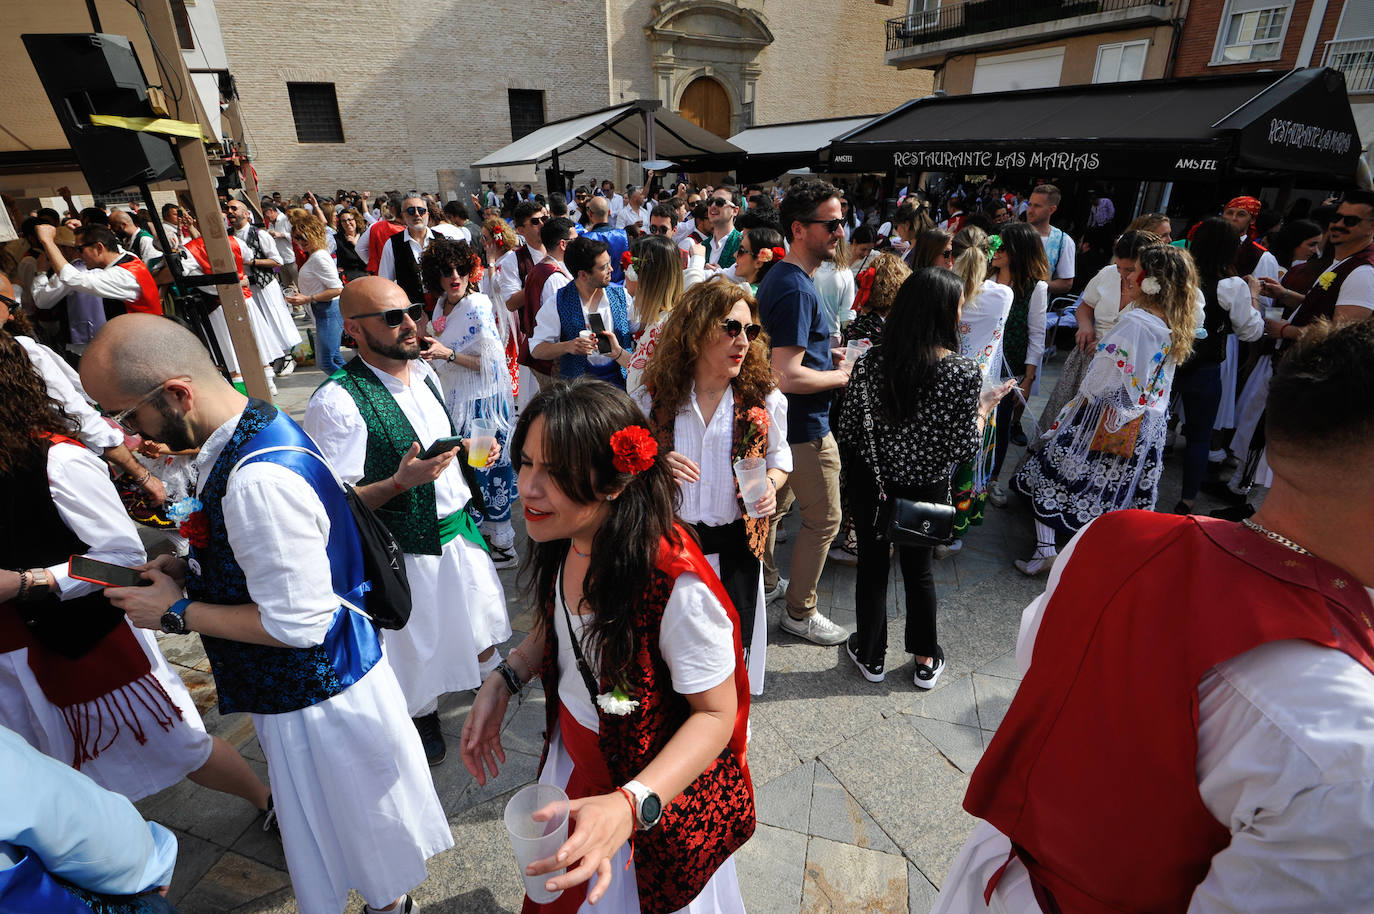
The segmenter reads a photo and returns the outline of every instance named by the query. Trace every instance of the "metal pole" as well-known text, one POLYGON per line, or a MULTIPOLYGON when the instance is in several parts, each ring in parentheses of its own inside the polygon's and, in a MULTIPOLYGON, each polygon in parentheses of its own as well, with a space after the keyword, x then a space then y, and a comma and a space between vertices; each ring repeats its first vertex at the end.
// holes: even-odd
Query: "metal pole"
POLYGON ((96 9, 95 0, 86 0, 86 5, 92 24, 94 32, 99 33, 103 31, 99 17, 96 9))

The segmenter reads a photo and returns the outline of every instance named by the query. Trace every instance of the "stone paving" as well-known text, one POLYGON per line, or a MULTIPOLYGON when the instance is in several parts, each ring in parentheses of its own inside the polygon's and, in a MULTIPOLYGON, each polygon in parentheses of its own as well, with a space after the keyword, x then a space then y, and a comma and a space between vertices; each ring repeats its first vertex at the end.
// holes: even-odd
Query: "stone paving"
MULTIPOLYGON (((986 523, 968 538, 962 551, 936 564, 940 638, 949 666, 934 690, 922 693, 912 685, 913 663, 901 649, 903 626, 900 575, 895 566, 889 586, 888 679, 879 685, 866 683, 840 647, 817 647, 778 630, 779 605, 772 606, 764 693, 752 703, 749 755, 759 815, 756 835, 736 855, 741 889, 749 914, 813 914, 855 912, 925 914, 974 820, 960 808, 969 777, 1008 708, 1021 678, 1013 655, 1021 611, 1042 589, 1043 579, 1026 579, 1011 566, 1011 557, 1028 555, 1035 545, 1027 508, 1015 500, 1004 510, 990 509, 986 523)), ((480 787, 462 766, 457 747, 471 693, 447 695, 440 703, 442 725, 449 739, 450 757, 432 773, 453 830, 456 847, 430 860, 430 879, 413 893, 426 912, 518 912, 523 892, 501 818, 507 796, 535 778, 544 721, 543 694, 536 686, 508 711, 503 740, 509 758, 499 777, 480 787)), ((262 831, 260 817, 243 802, 186 782, 138 804, 143 814, 176 830, 182 846, 170 897, 185 914, 285 914, 296 910, 279 842, 262 831)), ((191 686, 211 731, 235 744, 265 778, 264 760, 247 715, 218 716, 207 664, 196 637, 164 637, 160 645, 191 686)), ((854 568, 828 562, 817 593, 822 611, 852 629, 854 568)), ((299 418, 321 375, 305 368, 279 382, 278 403, 299 418)), ((532 620, 512 570, 502 573, 517 641, 532 620)), ((1165 507, 1177 500, 1177 464, 1170 466, 1159 501, 1165 507)), ((1046 394, 1057 375, 1057 362, 1046 371, 1046 394)), ((789 546, 779 546, 784 570, 789 546)), ((349 911, 362 910, 356 894, 349 911)), ((795 515, 784 524, 796 531, 795 515)))

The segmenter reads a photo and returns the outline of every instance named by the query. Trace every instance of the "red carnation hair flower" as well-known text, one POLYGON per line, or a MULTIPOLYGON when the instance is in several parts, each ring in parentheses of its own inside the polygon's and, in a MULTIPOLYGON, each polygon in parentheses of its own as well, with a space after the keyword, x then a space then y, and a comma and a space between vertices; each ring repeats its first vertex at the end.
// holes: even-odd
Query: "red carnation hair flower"
POLYGON ((621 254, 620 263, 622 269, 632 265, 633 258, 630 251, 626 250, 621 254))
POLYGON ((613 467, 619 472, 636 475, 650 468, 653 464, 659 450, 658 442, 646 428, 634 424, 618 431, 611 436, 610 443, 613 454, 613 467))
POLYGON ((776 246, 771 249, 773 254, 774 260, 782 260, 786 255, 786 250, 780 246, 776 246))

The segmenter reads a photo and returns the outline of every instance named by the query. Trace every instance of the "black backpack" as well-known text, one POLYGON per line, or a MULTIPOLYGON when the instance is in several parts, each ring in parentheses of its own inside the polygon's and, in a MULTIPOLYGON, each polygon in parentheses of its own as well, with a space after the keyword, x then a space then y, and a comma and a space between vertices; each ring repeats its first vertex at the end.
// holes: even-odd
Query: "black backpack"
POLYGON ((370 586, 364 597, 365 610, 339 597, 344 606, 372 620, 379 628, 395 630, 405 627, 412 612, 412 599, 402 549, 392 533, 370 506, 358 496, 354 487, 341 481, 321 455, 307 448, 291 445, 283 445, 264 448, 244 456, 235 467, 235 471, 249 459, 271 451, 294 451, 308 454, 319 460, 340 484, 359 533, 364 573, 370 586))

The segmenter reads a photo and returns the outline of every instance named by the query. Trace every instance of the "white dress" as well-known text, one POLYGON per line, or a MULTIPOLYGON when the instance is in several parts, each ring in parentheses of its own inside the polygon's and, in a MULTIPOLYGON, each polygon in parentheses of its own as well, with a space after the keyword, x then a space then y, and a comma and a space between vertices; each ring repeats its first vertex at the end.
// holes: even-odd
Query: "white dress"
MULTIPOLYGON (((184 684, 162 656, 152 632, 137 629, 133 632, 149 660, 153 674, 182 715, 166 730, 131 703, 138 729, 121 719, 117 738, 78 769, 104 787, 135 801, 170 787, 204 765, 212 752, 212 741, 184 684)), ((139 565, 147 559, 136 528, 125 511, 104 464, 82 446, 58 443, 48 450, 48 472, 53 501, 64 524, 92 547, 86 554, 98 560, 125 566, 139 565)), ((74 743, 62 711, 45 697, 28 663, 28 648, 0 654, 0 725, 13 730, 41 752, 70 765, 74 757, 74 743)), ((65 561, 47 569, 65 600, 94 592, 98 586, 70 578, 65 561)), ((104 718, 112 709, 90 702, 85 707, 104 718)))
MULTIPOLYGON (((383 641, 412 716, 428 714, 441 694, 479 687, 481 680, 477 655, 488 647, 505 642, 512 635, 502 586, 488 552, 460 535, 443 546, 441 555, 407 554, 405 558, 413 602, 412 614, 404 629, 383 631, 383 641)), ((320 386, 308 405, 303 426, 345 482, 356 483, 363 475, 368 436, 363 418, 351 396, 335 382, 320 386)), ((388 374, 368 366, 395 399, 416 432, 422 448, 451 433, 445 406, 421 379, 427 377, 438 386, 436 375, 422 360, 410 361, 411 384, 406 384, 388 374)), ((440 519, 464 508, 472 496, 456 459, 435 483, 436 507, 440 519)))
MULTIPOLYGON (((372 906, 384 906, 427 879, 426 859, 454 844, 416 730, 407 717, 406 701, 392 671, 383 640, 384 657, 359 680, 335 696, 303 709, 276 714, 251 715, 265 755, 288 868, 301 914, 341 914, 347 904, 349 888, 356 889, 372 906)), ((265 461, 243 466, 230 480, 222 503, 227 534, 267 633, 296 648, 321 644, 338 610, 325 551, 330 523, 318 496, 302 477, 288 469, 265 461)), ((197 457, 200 479, 204 481, 240 419, 237 415, 210 435, 197 457)))
MULTIPOLYGON (((1194 892, 1189 914, 1271 914, 1300 911, 1318 914, 1374 910, 1374 796, 1368 787, 1374 778, 1374 676, 1342 651, 1290 639, 1263 645, 1213 667, 1199 682, 1197 777, 1199 795, 1210 813, 1234 834, 1229 846, 1214 857, 1206 877, 1194 892)), ((1010 840, 988 822, 979 822, 948 872, 932 914, 1041 914, 1022 862, 1012 860, 988 905, 982 899, 989 878, 1008 860, 1010 840)), ((1045 592, 1023 612, 1016 659, 1023 673, 1028 669, 1042 616, 1078 538, 1073 539, 1057 559, 1045 592)))
MULTIPOLYGON (((697 575, 687 572, 677 578, 660 624, 660 650, 672 677, 672 688, 680 694, 694 694, 711 689, 734 674, 734 660, 729 618, 706 584, 697 575)), ((599 729, 598 716, 578 669, 562 604, 553 612, 558 643, 559 700, 580 725, 594 731, 599 729)), ((577 914, 637 914, 640 910, 635 868, 627 841, 611 860, 611 885, 595 907, 584 901, 577 914)), ((717 869, 699 895, 677 914, 745 914, 732 855, 717 869)), ((548 758, 538 781, 566 788, 574 765, 562 742, 559 732, 551 737, 548 758)), ((573 614, 571 618, 580 638, 583 629, 584 617, 573 614)), ((561 603, 564 590, 561 572, 555 588, 561 603)), ((599 882, 595 876, 587 884, 589 892, 599 882)), ((595 666, 595 657, 587 658, 595 666)))
MULTIPOLYGON (((271 337, 265 344, 278 355, 289 354, 302 340, 292 317, 290 306, 286 301, 279 281, 275 277, 264 286, 252 288, 252 307, 256 308, 264 331, 271 337)), ((242 243, 245 254, 245 261, 252 258, 252 250, 248 242, 248 234, 256 231, 263 255, 281 265, 285 265, 284 254, 268 233, 250 224, 234 234, 242 243)))
MULTIPOLYGON (((440 343, 460 354, 480 358, 480 367, 476 370, 438 359, 431 364, 440 380, 449 414, 460 434, 468 434, 472 419, 479 417, 495 420, 501 424, 500 436, 504 442, 513 430, 515 408, 513 403, 511 377, 506 361, 504 348, 490 297, 479 292, 471 292, 455 305, 446 316, 439 307, 430 321, 440 343)), ((499 462, 509 463, 509 454, 503 451, 499 462)))

